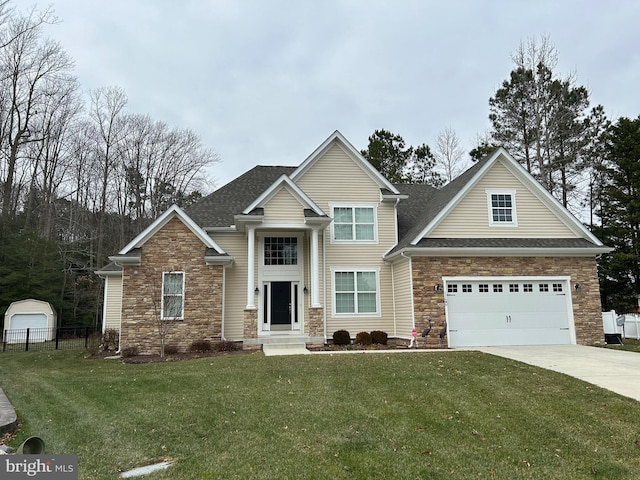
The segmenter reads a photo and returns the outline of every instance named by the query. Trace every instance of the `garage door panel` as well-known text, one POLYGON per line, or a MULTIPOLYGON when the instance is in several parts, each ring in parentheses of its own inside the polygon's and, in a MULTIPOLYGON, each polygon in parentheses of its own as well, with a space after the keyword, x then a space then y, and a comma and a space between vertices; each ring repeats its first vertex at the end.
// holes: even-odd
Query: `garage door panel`
POLYGON ((447 290, 446 299, 450 346, 526 345, 545 344, 567 344, 572 342, 568 304, 570 297, 568 293, 566 280, 533 280, 523 277, 519 279, 498 280, 494 279, 465 281, 447 281, 447 290))

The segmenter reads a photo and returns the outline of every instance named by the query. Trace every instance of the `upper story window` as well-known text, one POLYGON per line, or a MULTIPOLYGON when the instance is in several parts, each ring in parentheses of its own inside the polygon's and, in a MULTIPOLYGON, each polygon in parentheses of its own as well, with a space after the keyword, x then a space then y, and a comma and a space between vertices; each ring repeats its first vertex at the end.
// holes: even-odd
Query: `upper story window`
POLYGON ((515 198, 515 190, 486 190, 487 196, 489 215, 489 224, 492 226, 517 226, 517 220, 515 198))
POLYGON ((268 266, 277 265, 297 265, 298 261, 297 254, 298 254, 297 245, 298 240, 297 237, 264 237, 264 265, 268 266))
POLYGON ((163 272, 162 291, 161 319, 165 320, 171 320, 182 319, 184 315, 184 272, 163 272))
POLYGON ((377 238, 376 233, 376 212, 374 206, 332 206, 333 219, 332 226, 332 240, 339 242, 375 242, 377 238))

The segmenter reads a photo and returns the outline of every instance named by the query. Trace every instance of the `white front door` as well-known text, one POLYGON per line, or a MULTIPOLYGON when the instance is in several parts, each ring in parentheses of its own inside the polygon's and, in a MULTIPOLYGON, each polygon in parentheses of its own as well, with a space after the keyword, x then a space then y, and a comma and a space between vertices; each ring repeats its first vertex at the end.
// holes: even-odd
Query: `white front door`
POLYGON ((449 343, 451 347, 485 346, 496 345, 521 345, 566 344, 574 343, 573 323, 570 307, 570 293, 567 279, 537 279, 524 277, 515 279, 500 279, 493 278, 468 280, 462 279, 446 279, 445 290, 449 343))

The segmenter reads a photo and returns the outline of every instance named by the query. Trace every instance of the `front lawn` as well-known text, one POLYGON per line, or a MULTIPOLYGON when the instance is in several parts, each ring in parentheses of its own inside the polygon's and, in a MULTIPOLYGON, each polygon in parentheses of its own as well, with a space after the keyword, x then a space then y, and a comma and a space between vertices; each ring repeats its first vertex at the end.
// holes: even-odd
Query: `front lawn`
POLYGON ((24 426, 8 443, 14 447, 31 434, 44 438, 48 453, 78 453, 81 479, 116 479, 119 471, 168 459, 176 464, 168 470, 142 478, 149 479, 479 479, 632 479, 640 473, 640 403, 577 380, 516 362, 474 352, 387 353, 266 357, 259 353, 140 365, 124 364, 115 360, 85 360, 79 352, 0 353, 0 384, 18 412, 24 426))

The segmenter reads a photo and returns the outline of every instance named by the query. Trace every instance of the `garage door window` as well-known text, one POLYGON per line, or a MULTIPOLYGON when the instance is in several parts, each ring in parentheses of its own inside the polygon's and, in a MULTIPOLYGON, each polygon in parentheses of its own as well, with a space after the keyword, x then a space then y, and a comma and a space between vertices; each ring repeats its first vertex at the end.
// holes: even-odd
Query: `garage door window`
POLYGON ((509 292, 514 293, 519 292, 519 285, 517 284, 509 284, 509 292))
POLYGON ((480 284, 479 287, 479 292, 482 293, 488 293, 489 291, 489 285, 487 284, 480 284))
POLYGON ((541 284, 543 283, 539 284, 539 291, 542 292, 548 292, 549 290, 549 285, 547 284, 541 284))
POLYGON ((457 293, 458 291, 458 285, 456 284, 448 284, 447 287, 447 292, 450 293, 457 293))
POLYGON ((528 293, 534 292, 533 291, 533 284, 529 284, 525 283, 524 285, 523 283, 523 292, 528 293))
POLYGON ((462 287, 462 292, 465 293, 472 293, 472 285, 470 284, 463 284, 462 287))
POLYGON ((553 292, 557 292, 558 293, 563 291, 563 289, 562 284, 558 283, 554 283, 553 286, 553 292))
POLYGON ((503 288, 502 284, 493 284, 493 292, 495 293, 499 293, 503 292, 503 288))

